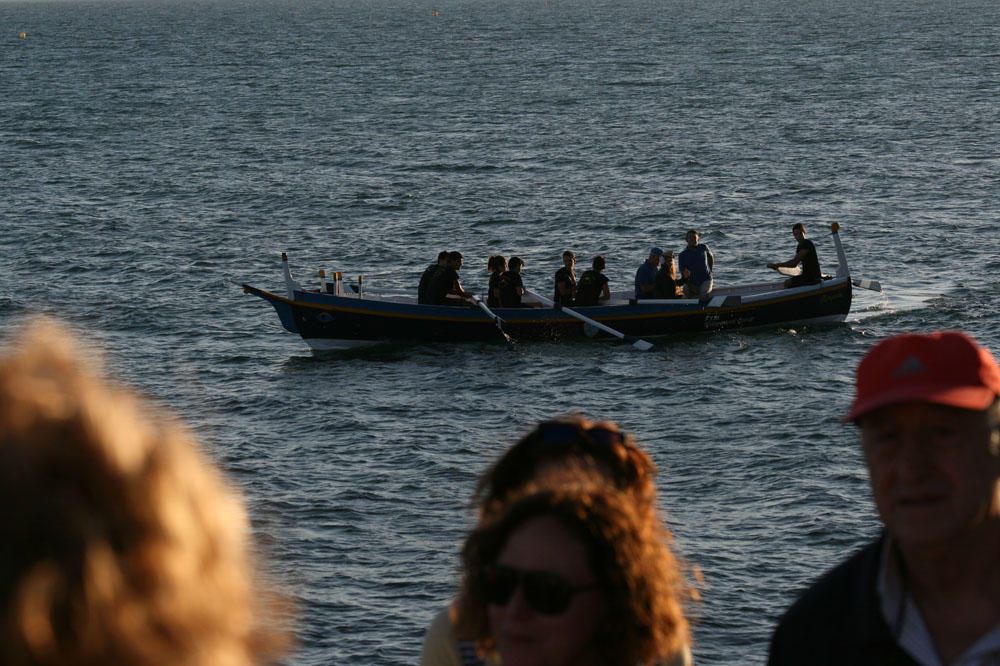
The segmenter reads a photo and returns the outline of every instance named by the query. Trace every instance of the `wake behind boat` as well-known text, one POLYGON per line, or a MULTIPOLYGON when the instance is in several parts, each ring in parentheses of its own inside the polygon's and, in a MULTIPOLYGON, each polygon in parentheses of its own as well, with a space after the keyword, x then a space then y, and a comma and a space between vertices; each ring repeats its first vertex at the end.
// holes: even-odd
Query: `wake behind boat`
MULTIPOLYGON (((558 307, 486 308, 477 302, 464 307, 418 304, 416 297, 368 295, 360 284, 356 293, 346 292, 338 274, 332 282, 322 281, 318 290, 306 290, 292 278, 286 254, 281 254, 286 290, 283 296, 243 283, 244 292, 264 299, 273 305, 285 330, 300 335, 314 350, 341 350, 394 341, 445 342, 501 340, 507 335, 514 340, 555 340, 586 337, 611 338, 604 329, 611 329, 627 339, 658 338, 678 333, 841 322, 847 318, 852 299, 852 279, 836 225, 830 226, 839 262, 836 274, 817 284, 785 289, 781 280, 716 288, 705 299, 634 299, 631 292, 613 292, 611 300, 599 306, 575 307, 571 311, 558 307)), ((872 282, 857 280, 853 283, 870 289, 872 282)), ((524 303, 538 303, 537 299, 527 296, 524 303)))

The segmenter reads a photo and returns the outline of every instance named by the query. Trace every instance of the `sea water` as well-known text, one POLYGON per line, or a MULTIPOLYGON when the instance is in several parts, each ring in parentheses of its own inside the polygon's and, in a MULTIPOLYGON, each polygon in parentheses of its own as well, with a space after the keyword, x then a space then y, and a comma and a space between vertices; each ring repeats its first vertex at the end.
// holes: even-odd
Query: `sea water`
POLYGON ((537 420, 574 411, 616 420, 637 436, 659 465, 659 499, 685 559, 704 573, 693 651, 699 664, 762 664, 775 620, 806 584, 878 531, 854 431, 838 421, 851 400, 853 368, 873 342, 900 331, 963 327, 999 351, 1000 5, 994 2, 661 0, 351 1, 103 0, 1 2, 0 9, 0 332, 7 334, 34 313, 55 314, 105 349, 109 371, 181 416, 245 493, 271 570, 288 587, 299 608, 297 649, 289 664, 415 664, 425 626, 455 591, 459 545, 473 518, 468 504, 477 476, 537 420), (240 281, 281 291, 279 253, 287 250, 297 278, 311 284, 319 268, 364 277, 369 291, 412 294, 422 269, 443 249, 463 251, 465 287, 482 292, 489 254, 521 255, 528 287, 547 292, 564 248, 576 250, 582 268, 603 253, 613 288, 627 288, 651 245, 680 250, 686 229, 697 228, 715 254, 717 285, 776 278, 764 265, 792 257, 792 223, 804 222, 826 270, 836 266, 828 225, 837 221, 854 276, 881 280, 883 294, 858 290, 846 324, 681 336, 644 353, 613 341, 530 344, 399 344, 347 355, 317 355, 281 327, 270 306, 241 292, 240 281))

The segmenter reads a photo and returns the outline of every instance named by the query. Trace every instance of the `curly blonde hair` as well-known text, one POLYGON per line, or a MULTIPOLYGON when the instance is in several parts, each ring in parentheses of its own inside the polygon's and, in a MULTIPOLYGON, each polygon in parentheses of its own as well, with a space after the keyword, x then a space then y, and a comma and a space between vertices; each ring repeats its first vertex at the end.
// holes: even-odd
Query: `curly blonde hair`
POLYGON ((459 634, 474 637, 484 654, 497 648, 489 623, 482 571, 496 561, 512 533, 532 517, 554 516, 584 543, 589 563, 605 596, 605 615, 591 641, 603 664, 614 666, 652 665, 681 655, 690 643, 690 628, 684 612, 686 602, 694 596, 670 547, 671 535, 662 521, 650 519, 631 495, 622 493, 591 471, 576 469, 546 478, 543 484, 530 484, 510 497, 502 511, 487 517, 470 533, 463 548, 463 582, 455 611, 459 634))
POLYGON ((0 662, 7 666, 113 664, 235 666, 266 663, 286 650, 288 631, 267 626, 265 616, 277 612, 285 620, 285 601, 254 575, 247 515, 242 500, 179 424, 149 408, 130 391, 112 387, 83 366, 82 355, 65 329, 49 319, 32 324, 0 363, 0 525, 6 542, 0 553, 0 662))

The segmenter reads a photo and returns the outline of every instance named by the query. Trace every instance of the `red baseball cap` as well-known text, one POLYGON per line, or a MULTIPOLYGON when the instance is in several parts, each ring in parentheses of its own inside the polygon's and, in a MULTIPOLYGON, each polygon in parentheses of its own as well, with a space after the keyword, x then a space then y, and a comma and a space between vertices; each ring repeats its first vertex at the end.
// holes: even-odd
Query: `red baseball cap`
POLYGON ((856 376, 856 397, 844 421, 854 421, 877 408, 905 402, 925 402, 973 410, 987 409, 1000 394, 1000 367, 991 353, 964 332, 950 331, 925 334, 904 334, 888 338, 873 346, 859 364, 856 376))

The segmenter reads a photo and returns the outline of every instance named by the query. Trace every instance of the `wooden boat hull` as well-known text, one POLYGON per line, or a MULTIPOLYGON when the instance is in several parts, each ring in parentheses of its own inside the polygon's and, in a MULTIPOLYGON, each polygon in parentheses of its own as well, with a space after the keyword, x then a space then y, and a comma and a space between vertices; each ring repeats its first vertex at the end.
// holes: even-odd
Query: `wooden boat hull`
MULTIPOLYGON (((494 321, 474 305, 448 306, 421 305, 391 300, 295 290, 291 299, 244 284, 244 291, 269 301, 277 312, 285 329, 300 336, 314 349, 341 349, 392 341, 456 342, 465 341, 489 341, 502 339, 494 321)), ((789 289, 774 288, 741 293, 737 290, 720 290, 707 300, 640 301, 576 309, 581 313, 624 334, 642 338, 659 337, 682 333, 844 321, 849 312, 852 299, 852 284, 849 276, 842 276, 812 286, 789 289)), ((555 340, 588 337, 609 337, 556 308, 493 308, 494 312, 503 320, 503 328, 514 340, 555 340)))

